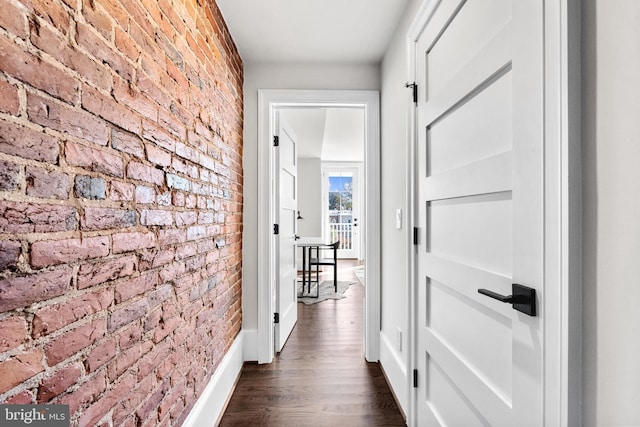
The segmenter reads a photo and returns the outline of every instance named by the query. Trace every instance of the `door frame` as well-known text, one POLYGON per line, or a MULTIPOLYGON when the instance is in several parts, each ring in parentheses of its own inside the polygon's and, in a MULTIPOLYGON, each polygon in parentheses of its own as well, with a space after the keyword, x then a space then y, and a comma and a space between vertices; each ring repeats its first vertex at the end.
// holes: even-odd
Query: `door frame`
MULTIPOLYGON (((540 308, 544 321, 544 398, 544 425, 570 426, 582 424, 581 396, 582 392, 582 233, 580 104, 581 98, 580 59, 580 32, 581 8, 579 0, 555 0, 544 4, 544 164, 544 288, 539 292, 544 298, 540 308)), ((410 245, 408 275, 410 279, 407 309, 410 314, 409 341, 410 368, 407 372, 406 384, 409 396, 407 425, 417 426, 413 370, 417 365, 415 350, 417 340, 415 324, 418 319, 415 306, 416 258, 415 246, 410 245)), ((416 77, 415 42, 441 0, 424 0, 407 32, 408 82, 414 82, 416 77)), ((408 131, 410 148, 408 158, 410 183, 407 196, 409 201, 408 223, 416 226, 416 149, 417 133, 415 104, 410 104, 408 131)))
POLYGON ((258 363, 270 363, 274 356, 273 315, 275 309, 272 296, 274 292, 274 257, 272 228, 273 224, 273 200, 271 188, 274 177, 272 139, 275 131, 273 122, 274 112, 277 108, 296 107, 340 107, 365 108, 365 173, 366 189, 364 209, 367 215, 368 232, 365 247, 368 261, 364 267, 368 285, 365 289, 365 357, 367 361, 376 362, 379 358, 380 336, 380 180, 380 108, 378 91, 314 90, 258 90, 258 267, 258 328, 257 332, 258 348, 258 363))
POLYGON ((328 171, 334 171, 346 169, 351 169, 355 170, 354 180, 357 184, 357 198, 354 200, 357 205, 359 222, 357 255, 356 259, 361 262, 364 258, 363 254, 364 236, 366 232, 366 214, 365 209, 362 209, 364 198, 363 196, 366 189, 362 175, 362 167, 363 163, 353 162, 347 162, 329 161, 327 162, 321 162, 322 178, 323 216, 322 221, 322 236, 326 237, 329 231, 327 229, 328 217, 328 213, 324 199, 328 191, 328 184, 325 179, 325 173, 328 171))

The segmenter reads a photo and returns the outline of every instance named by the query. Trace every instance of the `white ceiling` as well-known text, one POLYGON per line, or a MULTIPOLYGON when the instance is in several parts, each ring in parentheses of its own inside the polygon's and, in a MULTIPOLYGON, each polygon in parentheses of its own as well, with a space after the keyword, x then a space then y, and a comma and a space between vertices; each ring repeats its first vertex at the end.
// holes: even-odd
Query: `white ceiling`
POLYGON ((290 124, 298 140, 298 158, 319 158, 325 161, 339 161, 360 162, 364 161, 364 139, 365 131, 364 108, 343 108, 334 107, 330 108, 309 108, 283 109, 280 117, 290 124))
MULTIPOLYGON (((216 0, 234 41, 245 64, 253 63, 338 64, 379 64, 409 0, 216 0)), ((364 110, 339 108, 304 109, 287 110, 288 119, 299 139, 299 157, 321 158, 325 161, 364 161, 364 110)))
POLYGON ((409 0, 216 0, 244 62, 279 63, 379 63, 393 33, 409 0))

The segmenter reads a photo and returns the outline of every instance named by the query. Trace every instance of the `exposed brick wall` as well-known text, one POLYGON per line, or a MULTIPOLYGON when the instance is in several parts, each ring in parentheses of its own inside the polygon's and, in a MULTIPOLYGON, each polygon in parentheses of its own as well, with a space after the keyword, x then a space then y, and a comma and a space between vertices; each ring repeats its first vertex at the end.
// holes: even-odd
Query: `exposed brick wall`
POLYGON ((0 0, 0 349, 0 403, 69 403, 73 425, 180 426, 241 328, 242 138, 242 64, 214 0, 0 0))

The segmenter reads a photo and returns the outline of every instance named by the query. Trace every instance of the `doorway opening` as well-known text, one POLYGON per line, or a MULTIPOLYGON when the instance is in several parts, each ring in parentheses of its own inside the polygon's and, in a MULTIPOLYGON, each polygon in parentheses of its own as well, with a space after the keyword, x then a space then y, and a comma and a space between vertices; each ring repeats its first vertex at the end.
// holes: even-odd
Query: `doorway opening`
MULTIPOLYGON (((367 282, 365 301, 364 355, 367 361, 378 361, 379 355, 380 301, 379 267, 380 263, 380 172, 379 95, 378 91, 317 91, 295 90, 260 90, 258 96, 258 174, 259 178, 258 227, 258 363, 270 363, 274 356, 274 337, 273 330, 275 309, 278 305, 276 289, 277 278, 276 273, 277 253, 275 249, 273 229, 275 214, 275 198, 274 183, 275 169, 273 140, 277 133, 276 122, 276 113, 285 109, 330 108, 359 109, 364 113, 363 181, 367 184, 363 192, 363 207, 362 212, 366 213, 366 231, 361 230, 363 245, 362 252, 366 254, 365 275, 367 282)), ((300 216, 305 217, 305 213, 301 209, 300 216)))

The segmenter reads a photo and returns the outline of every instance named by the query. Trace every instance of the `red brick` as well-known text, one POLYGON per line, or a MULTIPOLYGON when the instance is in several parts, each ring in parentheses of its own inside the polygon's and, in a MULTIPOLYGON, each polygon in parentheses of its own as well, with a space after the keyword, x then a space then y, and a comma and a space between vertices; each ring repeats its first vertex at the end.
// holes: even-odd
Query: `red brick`
POLYGON ((0 201, 0 232, 15 233, 44 232, 68 231, 77 229, 76 209, 74 208, 55 205, 19 203, 19 202, 0 201))
POLYGON ((23 0, 22 2, 24 6, 33 11, 39 16, 65 34, 68 32, 70 23, 70 18, 68 13, 64 7, 58 2, 51 0, 23 0))
POLYGON ((145 209, 140 212, 140 221, 142 225, 151 226, 167 226, 173 224, 173 217, 171 211, 163 210, 151 210, 145 209))
POLYGON ((89 402, 93 402, 96 401, 103 391, 106 390, 107 385, 106 374, 104 370, 100 370, 92 377, 81 383, 79 388, 73 392, 63 395, 59 398, 54 400, 54 404, 67 404, 70 408, 70 414, 74 414, 83 406, 89 402))
POLYGON ((95 114, 112 123, 130 132, 140 135, 142 131, 141 118, 125 107, 119 104, 112 98, 106 96, 91 87, 84 84, 82 94, 82 107, 88 111, 95 114))
POLYGON ((143 129, 142 136, 147 140, 152 142, 161 147, 173 152, 175 149, 175 138, 160 127, 154 123, 150 122, 146 120, 143 120, 142 125, 143 129))
POLYGON ((140 323, 133 323, 127 327, 122 329, 119 334, 119 346, 121 353, 126 350, 130 348, 141 340, 143 331, 140 323))
POLYGON ((43 308, 36 311, 33 321, 33 337, 37 338, 51 333, 72 323, 82 319, 87 316, 107 309, 114 299, 112 290, 108 289, 104 289, 93 293, 84 294, 61 303, 43 308))
MULTIPOLYGON (((144 72, 138 74, 138 87, 142 92, 146 94, 158 104, 165 108, 169 108, 171 104, 171 99, 167 93, 166 90, 156 83, 157 81, 155 76, 149 76, 144 72)), ((143 62, 143 68, 145 63, 149 63, 152 61, 143 62)))
POLYGON ((76 27, 76 41, 80 47, 88 51, 93 58, 107 64, 111 68, 124 79, 128 81, 133 81, 133 66, 118 52, 109 47, 104 39, 96 34, 89 26, 77 22, 76 27))
POLYGON ((82 366, 76 363, 61 368, 50 375, 42 379, 39 386, 37 398, 39 403, 44 403, 61 394, 70 387, 75 384, 82 374, 82 366))
POLYGON ((186 266, 184 262, 174 262, 174 263, 162 269, 159 274, 162 281, 171 281, 178 277, 182 276, 186 271, 186 266))
POLYGON ((31 404, 35 404, 36 400, 30 390, 25 390, 13 396, 6 399, 3 403, 11 405, 15 404, 18 405, 31 404))
POLYGON ((0 363, 0 394, 2 394, 44 370, 42 361, 43 355, 41 349, 34 349, 27 352, 18 354, 0 363))
POLYGON ((0 26, 10 32, 23 39, 27 39, 27 22, 25 14, 17 7, 13 4, 8 2, 4 2, 2 8, 2 12, 0 15, 0 26))
POLYGON ((145 159, 145 150, 141 140, 137 136, 120 130, 114 129, 112 137, 112 147, 117 150, 129 153, 139 158, 145 159))
POLYGON ((133 375, 127 374, 110 390, 105 393, 101 398, 94 403, 83 413, 78 422, 79 425, 85 426, 94 425, 112 408, 135 387, 136 381, 133 375))
POLYGON ((77 281, 79 290, 89 287, 101 284, 105 282, 128 276, 134 272, 137 257, 133 256, 125 256, 94 264, 82 264, 79 269, 77 281))
POLYGON ((106 236, 100 236, 81 239, 52 240, 34 242, 31 247, 31 265, 36 268, 66 263, 98 257, 103 257, 109 254, 109 238, 106 236))
POLYGON ((147 313, 148 307, 148 301, 145 299, 141 299, 137 301, 119 308, 109 315, 108 330, 112 332, 117 329, 143 317, 147 313))
POLYGON ((96 230, 117 229, 131 227, 136 225, 136 211, 106 208, 84 208, 84 215, 81 219, 81 228, 84 230, 96 230))
POLYGON ((145 144, 147 157, 147 160, 157 165, 164 166, 170 166, 172 157, 170 153, 162 149, 157 147, 153 144, 148 143, 145 144))
POLYGON ((4 270, 13 269, 17 266, 21 250, 21 243, 16 241, 0 240, 0 270, 4 270))
POLYGON ((0 124, 0 152, 14 156, 46 162, 54 164, 57 163, 59 154, 59 147, 55 138, 40 132, 12 123, 2 121, 0 124))
POLYGON ((115 44, 118 49, 132 61, 137 62, 141 52, 139 47, 133 39, 127 33, 123 31, 119 28, 116 28, 115 33, 115 44))
POLYGON ((186 240, 186 230, 176 229, 168 229, 159 231, 159 236, 158 240, 161 245, 171 245, 180 243, 184 243, 186 240))
POLYGON ((27 195, 35 197, 50 198, 65 200, 69 199, 69 194, 71 187, 71 182, 69 176, 63 173, 52 171, 48 171, 42 168, 27 166, 25 175, 26 183, 26 191, 27 195))
POLYGON ((105 122, 79 109, 75 109, 56 101, 29 92, 27 95, 27 112, 30 120, 35 123, 79 138, 84 140, 93 142, 99 145, 106 145, 109 137, 109 128, 105 122))
POLYGON ((145 354, 138 363, 138 380, 145 378, 148 374, 156 369, 161 363, 161 362, 167 358, 171 350, 169 341, 163 341, 163 342, 156 344, 151 351, 145 354))
POLYGON ((114 254, 143 249, 147 249, 156 246, 156 237, 154 233, 148 232, 145 233, 141 232, 134 232, 130 233, 121 233, 112 235, 113 245, 113 252, 114 254))
POLYGON ((15 191, 20 189, 21 184, 22 180, 21 167, 20 165, 12 162, 0 160, 0 191, 15 191))
POLYGON ((148 186, 138 185, 135 189, 135 199, 136 203, 141 204, 154 204, 155 200, 156 193, 154 189, 148 186))
POLYGON ((0 312, 5 312, 16 308, 25 307, 33 303, 49 299, 63 294, 69 289, 71 282, 73 269, 69 268, 62 269, 21 277, 8 278, 0 280, 0 312))
POLYGON ((145 274, 138 277, 125 280, 120 282, 115 285, 115 301, 119 304, 136 296, 144 294, 155 287, 158 283, 158 273, 148 273, 150 274, 145 274))
POLYGON ((180 323, 180 319, 175 317, 164 321, 161 323, 160 327, 155 328, 154 333, 154 343, 158 343, 161 341, 174 331, 180 323))
POLYGON ((166 380, 156 391, 149 395, 147 397, 145 401, 142 405, 136 412, 138 419, 143 421, 149 419, 152 425, 157 425, 157 421, 158 415, 157 413, 160 403, 169 389, 169 384, 166 380))
MULTIPOLYGON (((177 138, 182 141, 186 141, 186 129, 185 125, 175 118, 173 114, 170 113, 165 110, 161 109, 158 114, 158 124, 167 130, 177 138)), ((175 106, 176 104, 172 102, 172 108, 175 109, 180 108, 175 106)))
POLYGON ((122 79, 116 79, 116 80, 112 94, 117 101, 149 120, 156 121, 158 116, 157 104, 150 99, 143 93, 142 93, 132 84, 122 79))
POLYGON ((134 197, 135 185, 123 182, 117 181, 112 181, 111 184, 110 199, 116 201, 132 201, 134 197))
POLYGON ((24 343, 28 340, 27 322, 23 317, 16 315, 0 321, 0 330, 2 331, 2 335, 0 335, 0 353, 13 349, 24 343))
POLYGON ((69 75, 60 70, 49 63, 28 53, 23 51, 20 46, 10 41, 4 37, 0 37, 0 61, 3 65, 3 71, 9 75, 38 89, 45 91, 51 95, 71 103, 75 102, 78 98, 78 93, 80 85, 69 75))
POLYGON ((165 265, 173 261, 175 255, 175 251, 172 247, 156 251, 150 251, 143 254, 140 258, 139 265, 139 270, 144 271, 164 265, 165 265))
POLYGON ((94 28, 100 32, 105 39, 110 40, 113 29, 112 21, 99 4, 94 1, 96 0, 83 0, 83 5, 82 10, 86 20, 94 28))
POLYGON ((130 162, 127 166, 127 177, 133 179, 138 180, 157 185, 164 185, 164 172, 160 170, 154 168, 137 162, 130 162))
POLYGON ((31 38, 31 42, 39 49, 47 53, 69 68, 79 73, 83 79, 105 90, 110 90, 113 84, 113 77, 108 67, 104 65, 99 61, 95 61, 78 51, 75 46, 69 43, 68 36, 60 34, 59 32, 43 23, 36 28, 32 24, 31 38))
POLYGON ((115 356, 116 352, 116 341, 112 338, 108 338, 103 342, 99 344, 88 354, 87 359, 85 363, 86 368, 88 372, 93 372, 111 360, 115 356))
POLYGON ((105 322, 103 318, 76 328, 61 335, 47 342, 44 348, 48 366, 54 366, 78 352, 88 347, 104 336, 105 332, 105 322))
POLYGON ((82 167, 94 172, 103 173, 117 177, 124 177, 124 163, 122 157, 106 150, 88 147, 84 145, 68 141, 65 145, 65 160, 69 165, 82 167))
POLYGON ((114 424, 119 426, 122 424, 122 420, 134 413, 135 413, 135 408, 139 406, 152 392, 157 386, 157 382, 156 378, 149 376, 139 383, 134 393, 131 393, 127 399, 125 399, 114 408, 112 418, 114 424))
POLYGON ((18 95, 18 90, 17 86, 13 85, 8 82, 4 80, 0 80, 0 112, 17 115, 19 111, 20 103, 18 95))

